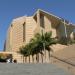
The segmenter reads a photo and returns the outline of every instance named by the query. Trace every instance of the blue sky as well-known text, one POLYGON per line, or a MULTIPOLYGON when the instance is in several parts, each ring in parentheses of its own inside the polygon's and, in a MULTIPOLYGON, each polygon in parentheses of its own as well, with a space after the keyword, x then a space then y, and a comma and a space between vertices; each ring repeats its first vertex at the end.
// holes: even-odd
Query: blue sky
POLYGON ((12 19, 22 16, 27 15, 30 16, 28 15, 33 15, 33 14, 37 9, 41 9, 51 13, 57 16, 62 17, 68 20, 73 23, 75 23, 75 0, 0 0, 0 50, 3 50, 4 42, 6 37, 6 33, 9 26, 12 20, 12 19))

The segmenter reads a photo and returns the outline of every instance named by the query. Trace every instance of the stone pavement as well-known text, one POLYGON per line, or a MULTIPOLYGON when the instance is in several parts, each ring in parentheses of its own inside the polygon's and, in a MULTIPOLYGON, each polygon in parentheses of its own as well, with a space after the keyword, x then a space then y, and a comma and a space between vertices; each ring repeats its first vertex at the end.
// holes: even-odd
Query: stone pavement
POLYGON ((67 71, 60 68, 55 65, 49 64, 21 64, 7 63, 0 63, 0 75, 73 75, 71 74, 67 71))

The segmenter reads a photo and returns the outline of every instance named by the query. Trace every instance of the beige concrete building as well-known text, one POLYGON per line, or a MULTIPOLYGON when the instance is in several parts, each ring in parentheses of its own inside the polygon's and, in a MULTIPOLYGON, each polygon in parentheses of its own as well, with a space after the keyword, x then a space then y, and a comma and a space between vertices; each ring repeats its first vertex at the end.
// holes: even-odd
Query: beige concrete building
MULTIPOLYGON (((10 52, 12 52, 13 56, 13 59, 17 59, 18 63, 19 62, 23 61, 19 59, 22 59, 20 54, 16 53, 20 50, 18 49, 23 45, 27 44, 30 40, 33 36, 34 38, 34 34, 39 33, 41 33, 41 31, 46 32, 52 31, 52 37, 59 39, 63 38, 61 37, 66 37, 68 39, 74 39, 74 33, 73 35, 75 27, 72 23, 70 23, 67 21, 54 15, 42 10, 38 9, 32 16, 25 16, 14 19, 11 23, 8 29, 6 40, 5 46, 4 50, 5 48, 5 51, 10 52)), ((48 63, 49 61, 49 60, 47 57, 48 63)), ((46 56, 48 57, 48 55, 46 56)))

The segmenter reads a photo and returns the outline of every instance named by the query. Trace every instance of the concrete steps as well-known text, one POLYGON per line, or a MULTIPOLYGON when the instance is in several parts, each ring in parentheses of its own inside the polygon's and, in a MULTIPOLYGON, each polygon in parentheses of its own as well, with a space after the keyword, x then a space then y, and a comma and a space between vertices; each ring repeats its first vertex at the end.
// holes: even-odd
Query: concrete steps
POLYGON ((69 71, 63 69, 58 67, 58 66, 51 64, 15 64, 11 63, 13 64, 9 63, 11 64, 7 63, 5 63, 1 64, 0 62, 0 75, 71 75, 73 74, 69 73, 69 71))

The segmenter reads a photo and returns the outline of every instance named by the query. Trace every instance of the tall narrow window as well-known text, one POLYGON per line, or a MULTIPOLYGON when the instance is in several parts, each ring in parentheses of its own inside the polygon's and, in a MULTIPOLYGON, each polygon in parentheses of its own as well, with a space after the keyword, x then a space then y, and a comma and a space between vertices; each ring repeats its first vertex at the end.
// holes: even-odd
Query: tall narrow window
POLYGON ((25 40, 25 21, 23 24, 23 43, 25 40))
POLYGON ((45 28, 44 23, 44 17, 41 13, 40 18, 41 27, 45 28))

